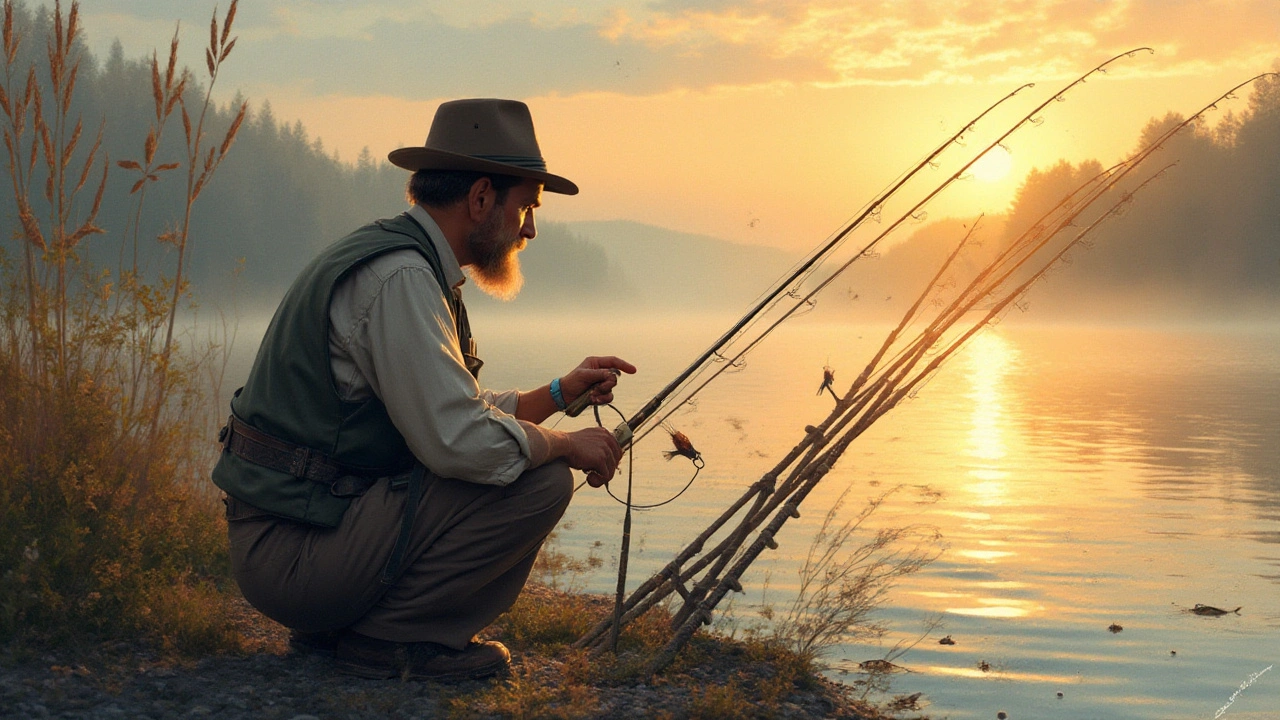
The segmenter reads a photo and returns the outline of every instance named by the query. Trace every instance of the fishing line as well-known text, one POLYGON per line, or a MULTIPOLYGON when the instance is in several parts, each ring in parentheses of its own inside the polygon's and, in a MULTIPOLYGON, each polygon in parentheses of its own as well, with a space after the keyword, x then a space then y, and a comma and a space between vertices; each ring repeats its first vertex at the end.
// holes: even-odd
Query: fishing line
MULTIPOLYGON (((1037 107, 972 158, 851 258, 843 263, 832 273, 787 310, 749 343, 733 360, 743 357, 783 322, 798 312, 804 304, 832 282, 855 262, 869 255, 880 241, 909 218, 923 218, 919 211, 966 172, 983 156, 1037 116, 1053 101, 1065 101, 1068 93, 1096 73, 1103 72, 1109 64, 1143 51, 1155 52, 1145 46, 1115 56, 1071 82, 1037 107)), ((644 438, 653 428, 638 433, 641 425, 653 418, 664 404, 664 399, 679 389, 687 393, 684 400, 694 397, 725 370, 719 367, 711 376, 690 390, 688 381, 696 368, 699 372, 709 356, 705 354, 649 403, 627 423, 635 433, 632 443, 644 438)), ((986 110, 933 152, 925 163, 916 166, 887 194, 869 206, 875 210, 913 176, 971 129, 974 124, 997 106, 1029 85, 1024 85, 1003 98, 986 110)), ((758 305, 718 342, 718 346, 740 338, 744 328, 753 325, 761 309, 775 306, 783 294, 783 284, 773 291, 773 298, 758 305)), ((796 276, 806 276, 809 268, 827 260, 826 252, 839 243, 843 243, 869 213, 864 213, 858 219, 841 230, 818 255, 808 258, 796 276)), ((683 404, 683 399, 658 420, 664 420, 683 404)))
MULTIPOLYGON (((604 486, 608 495, 617 502, 628 507, 628 509, 647 510, 663 506, 674 501, 688 491, 705 465, 705 461, 700 456, 691 462, 695 468, 695 472, 682 489, 671 497, 660 502, 648 504, 636 504, 630 501, 634 469, 634 453, 633 449, 628 449, 628 463, 627 480, 628 486, 627 499, 620 498, 613 493, 608 483, 604 486)), ((593 412, 598 426, 604 427, 599 412, 600 405, 593 405, 593 412)), ((612 404, 608 402, 607 407, 615 412, 625 421, 625 415, 612 404)), ((583 487, 588 482, 585 480, 574 489, 575 493, 583 487)))
MULTIPOLYGON (((926 167, 934 167, 933 160, 972 130, 974 126, 997 107, 1023 90, 1034 85, 1028 84, 1015 89, 987 108, 929 154, 925 160, 900 177, 891 188, 864 206, 866 210, 832 237, 818 252, 810 254, 792 274, 792 278, 808 278, 810 269, 815 265, 825 262, 833 248, 840 245, 870 216, 879 222, 883 204, 901 189, 909 180, 926 167)), ((625 423, 629 434, 633 434, 663 406, 668 398, 683 388, 687 388, 691 376, 702 371, 711 354, 742 335, 744 328, 753 326, 761 311, 776 306, 785 290, 793 281, 788 280, 777 284, 764 300, 759 302, 704 353, 650 400, 625 423)), ((819 288, 824 287, 834 279, 838 272, 820 283, 819 288)), ((854 259, 867 255, 869 245, 856 255, 854 259)), ((705 381, 692 392, 689 397, 698 392, 709 381, 705 381)), ((763 338, 759 337, 747 345, 749 350, 763 338)), ((636 442, 643 436, 632 436, 630 442, 636 442)), ((1013 130, 1009 130, 997 142, 1004 140, 1013 130)), ((783 317, 796 313, 795 306, 783 317)), ((841 265, 841 269, 849 267, 850 261, 841 265)), ((808 293, 806 300, 814 295, 817 291, 808 293)), ((964 169, 977 160, 976 156, 964 169)), ((1039 113, 1043 106, 1033 112, 1039 113)), ((780 321, 770 326, 775 328, 780 321)), ((737 357, 745 355, 743 350, 737 357)))

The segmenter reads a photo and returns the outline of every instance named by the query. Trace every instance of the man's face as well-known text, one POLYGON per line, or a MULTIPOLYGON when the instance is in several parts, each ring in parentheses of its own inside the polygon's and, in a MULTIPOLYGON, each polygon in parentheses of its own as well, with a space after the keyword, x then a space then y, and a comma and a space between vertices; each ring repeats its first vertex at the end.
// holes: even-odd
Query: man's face
POLYGON ((467 238, 467 248, 472 261, 469 266, 474 280, 479 288, 487 294, 503 300, 513 299, 522 287, 523 279, 517 255, 536 234, 534 211, 540 204, 542 184, 536 180, 526 179, 520 185, 510 188, 503 203, 493 206, 483 221, 467 238))

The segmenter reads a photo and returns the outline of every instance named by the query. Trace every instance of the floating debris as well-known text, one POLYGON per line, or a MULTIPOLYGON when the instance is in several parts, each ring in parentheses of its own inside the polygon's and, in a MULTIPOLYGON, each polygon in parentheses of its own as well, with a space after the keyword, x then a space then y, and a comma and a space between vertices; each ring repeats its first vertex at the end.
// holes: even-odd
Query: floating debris
POLYGON ((981 671, 985 673, 990 671, 991 667, 989 663, 984 660, 977 662, 977 668, 981 671))
POLYGON ((1110 632, 1114 634, 1123 631, 1123 627, 1117 623, 1113 623, 1107 628, 1110 632))
POLYGON ((922 697, 923 692, 917 692, 910 695, 897 695, 888 705, 888 709, 896 711, 919 710, 918 700, 922 697))
POLYGON ((946 645, 950 646, 956 644, 956 640, 955 642, 950 635, 949 635, 937 641, 942 645, 946 645))
POLYGON ((908 669, 883 659, 872 659, 874 660, 863 661, 858 663, 859 669, 865 672, 876 673, 910 672, 908 669))
POLYGON ((1060 691, 1056 693, 1056 697, 1060 699, 1064 698, 1064 693, 1060 691))
POLYGON ((997 716, 998 720, 1006 720, 1008 714, 1003 711, 998 711, 997 716))
POLYGON ((1196 604, 1190 611, 1191 613, 1202 616, 1218 617, 1228 614, 1238 614, 1243 606, 1239 606, 1233 610, 1227 610, 1211 606, 1200 604, 1196 604))

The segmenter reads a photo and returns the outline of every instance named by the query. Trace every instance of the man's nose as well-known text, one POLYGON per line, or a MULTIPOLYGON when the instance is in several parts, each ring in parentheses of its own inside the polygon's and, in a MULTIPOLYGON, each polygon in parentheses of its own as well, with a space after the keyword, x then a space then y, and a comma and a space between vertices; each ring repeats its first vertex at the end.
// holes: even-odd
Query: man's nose
POLYGON ((527 240, 531 240, 535 238, 537 233, 534 216, 534 213, 531 209, 526 216, 520 232, 521 236, 527 240))

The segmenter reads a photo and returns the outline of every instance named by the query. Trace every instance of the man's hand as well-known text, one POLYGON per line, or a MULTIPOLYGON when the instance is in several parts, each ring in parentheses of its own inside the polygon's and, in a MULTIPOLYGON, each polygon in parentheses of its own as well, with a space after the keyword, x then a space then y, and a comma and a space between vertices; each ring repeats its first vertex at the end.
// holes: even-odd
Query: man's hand
POLYGON ((618 370, 632 375, 637 371, 634 366, 619 358, 611 356, 586 358, 578 367, 561 377, 560 382, 561 392, 566 403, 571 404, 584 393, 591 392, 591 404, 598 405, 610 403, 613 398, 612 390, 617 384, 618 370))
POLYGON ((572 468, 586 471, 588 483, 593 487, 598 487, 607 483, 613 476, 622 456, 622 451, 612 433, 602 427, 592 427, 568 433, 570 447, 565 459, 572 468))

